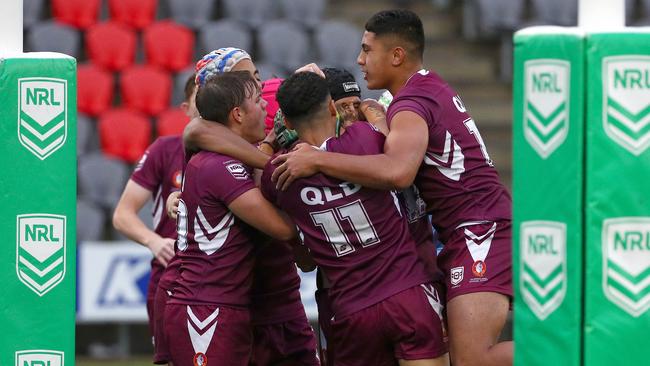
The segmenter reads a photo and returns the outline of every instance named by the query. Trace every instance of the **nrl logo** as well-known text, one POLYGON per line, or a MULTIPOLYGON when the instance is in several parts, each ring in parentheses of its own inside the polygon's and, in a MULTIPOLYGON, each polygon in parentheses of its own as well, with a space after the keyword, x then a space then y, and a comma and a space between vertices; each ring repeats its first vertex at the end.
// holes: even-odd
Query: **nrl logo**
POLYGON ((619 145, 636 156, 644 152, 650 145, 650 56, 633 55, 629 56, 617 56, 604 58, 602 63, 603 91, 603 126, 607 136, 619 145))
POLYGON ((45 159, 61 147, 65 142, 67 134, 67 110, 66 106, 67 84, 66 80, 50 78, 40 78, 22 78, 18 80, 19 100, 18 125, 18 137, 21 144, 41 160, 45 159))
POLYGON ((61 282, 65 276, 66 262, 65 250, 66 234, 66 216, 47 214, 26 214, 17 216, 17 244, 16 267, 18 277, 25 285, 40 296, 42 296, 61 282))
POLYGON ((525 62, 524 69, 525 82, 524 87, 524 107, 523 126, 524 136, 527 141, 542 159, 546 159, 564 142, 568 134, 569 124, 569 99, 570 77, 570 64, 566 61, 554 59, 539 59, 525 62))
POLYGON ((64 366, 64 353, 59 351, 45 350, 26 350, 24 351, 19 351, 15 352, 15 358, 16 366, 64 366))
POLYGON ((566 225, 560 222, 548 221, 530 221, 521 223, 520 248, 520 287, 524 300, 531 310, 540 320, 544 320, 562 304, 566 293, 566 225))
POLYGON ((648 310, 650 306, 650 217, 622 217, 604 220, 602 231, 603 273, 602 283, 605 294, 609 300, 634 317, 638 317, 648 310))

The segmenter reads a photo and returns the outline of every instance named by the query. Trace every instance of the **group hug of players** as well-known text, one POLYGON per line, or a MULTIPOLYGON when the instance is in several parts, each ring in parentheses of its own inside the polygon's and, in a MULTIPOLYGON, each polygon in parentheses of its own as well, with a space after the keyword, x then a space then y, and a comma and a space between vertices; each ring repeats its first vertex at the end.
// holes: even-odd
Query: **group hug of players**
POLYGON ((160 137, 147 150, 129 180, 113 217, 114 226, 132 239, 150 248, 154 255, 147 305, 154 342, 154 364, 197 365, 512 365, 513 342, 497 342, 511 303, 511 198, 501 183, 476 125, 459 96, 434 72, 423 69, 424 34, 420 18, 408 10, 393 10, 376 13, 367 21, 358 60, 369 89, 387 89, 394 98, 387 107, 373 100, 361 101, 358 84, 347 71, 307 65, 283 81, 275 79, 262 82, 251 58, 243 49, 223 48, 209 53, 197 63, 196 74, 186 87, 186 100, 182 106, 191 119, 183 136, 160 137), (320 351, 301 302, 296 264, 303 271, 317 270, 320 351), (150 198, 154 199, 154 230, 149 230, 136 215, 150 198), (436 240, 445 245, 437 257, 436 240))

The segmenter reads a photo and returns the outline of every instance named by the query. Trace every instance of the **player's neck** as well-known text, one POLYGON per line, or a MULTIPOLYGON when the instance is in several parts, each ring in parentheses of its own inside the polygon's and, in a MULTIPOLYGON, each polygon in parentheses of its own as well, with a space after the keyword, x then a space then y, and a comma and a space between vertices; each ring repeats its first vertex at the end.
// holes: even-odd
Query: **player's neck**
POLYGON ((301 141, 308 143, 314 146, 320 146, 328 139, 334 136, 334 131, 336 123, 336 117, 332 118, 328 118, 327 120, 321 120, 315 121, 307 128, 299 129, 298 127, 297 132, 301 141))
POLYGON ((397 95, 398 92, 405 86, 407 82, 414 74, 423 69, 423 63, 415 63, 417 64, 412 64, 404 67, 397 75, 395 79, 391 84, 388 89, 393 96, 397 95))

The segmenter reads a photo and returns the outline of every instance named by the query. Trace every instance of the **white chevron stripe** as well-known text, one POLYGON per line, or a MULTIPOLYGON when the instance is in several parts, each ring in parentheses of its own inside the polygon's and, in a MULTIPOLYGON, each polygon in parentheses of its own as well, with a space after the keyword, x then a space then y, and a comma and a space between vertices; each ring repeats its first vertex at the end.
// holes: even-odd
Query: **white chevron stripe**
POLYGON ((529 129, 525 129, 524 133, 525 133, 528 138, 533 140, 536 146, 541 148, 545 152, 546 152, 560 142, 557 141, 566 138, 567 130, 563 129, 556 134, 550 139, 546 143, 541 140, 533 131, 529 129))
POLYGON ((625 295, 612 286, 607 286, 607 289, 611 296, 614 296, 616 299, 629 313, 635 317, 637 317, 644 313, 650 306, 650 293, 637 302, 633 302, 629 297, 625 295))
POLYGON ((473 261, 482 260, 480 261, 485 261, 490 249, 491 245, 496 229, 496 221, 492 226, 488 231, 488 232, 480 237, 476 235, 466 228, 464 230, 466 244, 470 253, 472 257, 473 261), (483 241, 479 244, 475 241, 483 241))
POLYGON ((529 274, 524 272, 523 275, 523 280, 529 283, 538 294, 544 297, 548 295, 552 289, 554 289, 557 284, 563 281, 564 277, 564 274, 559 274, 555 279, 550 282, 544 287, 540 287, 537 283, 529 274))
POLYGON ((464 161, 464 155, 460 147, 456 141, 452 139, 449 131, 446 131, 446 137, 442 155, 438 155, 432 152, 427 152, 424 157, 424 163, 431 166, 436 166, 440 172, 448 178, 455 181, 459 181, 461 175, 465 172, 464 161), (454 147, 452 154, 451 145, 453 141, 454 147))
POLYGON ((64 140, 65 136, 62 136, 58 138, 53 142, 46 147, 45 148, 41 148, 39 147, 33 142, 23 135, 21 135, 21 140, 40 155, 46 155, 51 151, 53 147, 59 144, 64 140))
POLYGON ((563 111, 556 116, 547 126, 544 126, 529 109, 527 112, 527 117, 530 121, 542 134, 542 135, 547 136, 554 128, 565 120, 566 116, 566 111, 563 111))
POLYGON ((33 134, 39 139, 43 141, 59 130, 64 127, 65 123, 64 121, 61 122, 56 125, 46 133, 42 134, 37 131, 23 120, 21 120, 21 126, 26 129, 33 134))
POLYGON ((187 312, 189 316, 191 321, 200 329, 202 330, 211 322, 218 316, 219 312, 219 308, 218 308, 204 320, 200 321, 192 311, 190 306, 187 306, 187 312))
POLYGON ((443 311, 444 305, 440 302, 440 298, 435 288, 431 285, 420 284, 420 286, 424 289, 425 295, 429 303, 438 316, 441 321, 443 321, 443 311))
POLYGON ((608 124, 609 129, 610 133, 614 134, 617 138, 623 141, 631 147, 635 151, 631 151, 637 156, 647 148, 650 143, 650 133, 648 133, 638 140, 635 140, 615 126, 611 124, 608 124))
POLYGON ((197 209, 197 213, 194 222, 194 238, 202 251, 208 255, 212 254, 222 247, 226 242, 230 229, 233 225, 235 220, 233 214, 229 211, 215 227, 212 227, 203 214, 200 205, 197 209), (210 240, 199 224, 199 219, 205 229, 206 228, 208 234, 218 233, 210 240))
POLYGON ((634 284, 618 273, 610 268, 607 272, 607 275, 614 280, 619 283, 624 287, 635 294, 639 293, 643 290, 650 286, 650 276, 647 277, 638 284, 634 284))
POLYGON ((37 283, 30 277, 26 273, 21 270, 20 272, 21 278, 36 289, 40 296, 41 296, 56 282, 62 278, 63 272, 55 276, 42 285, 37 283))
POLYGON ((61 257, 54 262, 42 271, 37 268, 24 258, 25 257, 20 256, 19 259, 20 263, 24 264, 25 266, 35 273, 40 277, 42 277, 46 275, 50 272, 57 266, 63 262, 63 258, 61 257))
POLYGON ((536 298, 527 291, 525 289, 523 292, 524 298, 526 302, 537 316, 543 321, 551 312, 550 310, 555 308, 559 306, 557 298, 563 296, 562 292, 560 292, 547 301, 545 304, 540 304, 536 298))
MULTIPOLYGON (((188 319, 187 324, 189 333, 193 348, 195 353, 206 353, 208 348, 210 344, 216 328, 218 321, 215 321, 203 334, 199 334, 194 328, 188 319)), ((200 328, 202 329, 209 323, 208 319, 213 320, 218 315, 219 309, 218 307, 207 319, 202 322, 198 321, 198 320, 191 310, 190 306, 187 306, 188 311, 191 321, 198 325, 199 324, 204 325, 200 328)))
POLYGON ((628 128, 636 133, 638 132, 650 123, 650 113, 637 122, 635 122, 629 119, 613 107, 608 106, 607 112, 622 123, 628 128))

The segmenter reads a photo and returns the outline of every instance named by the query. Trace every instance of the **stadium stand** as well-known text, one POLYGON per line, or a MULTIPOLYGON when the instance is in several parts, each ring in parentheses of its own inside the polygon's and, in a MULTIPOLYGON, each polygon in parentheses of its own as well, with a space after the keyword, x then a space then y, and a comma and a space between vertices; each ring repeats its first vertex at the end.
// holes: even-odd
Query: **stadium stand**
POLYGON ((111 19, 140 30, 150 25, 155 19, 157 7, 157 0, 108 0, 108 5, 111 19))
POLYGON ((216 1, 211 0, 169 0, 170 15, 173 20, 195 30, 202 28, 210 19, 215 10, 216 1))
POLYGON ((258 41, 259 49, 263 63, 270 64, 280 69, 286 73, 292 71, 306 63, 308 59, 309 45, 309 41, 307 33, 300 27, 294 23, 286 20, 276 20, 265 23, 263 31, 258 32, 258 41))
POLYGON ((295 22, 304 26, 310 30, 315 29, 317 25, 319 25, 322 20, 325 8, 326 2, 325 0, 280 0, 280 6, 285 18, 295 22))
POLYGON ((105 112, 100 118, 98 124, 98 130, 102 152, 107 155, 124 161, 131 164, 138 161, 150 143, 152 130, 150 121, 145 115, 140 112, 123 108, 117 108, 105 112))
POLYGON ((92 120, 88 117, 81 113, 77 113, 77 157, 82 156, 87 153, 90 145, 90 139, 92 138, 94 131, 94 126, 92 120))
POLYGON ((159 66, 170 71, 176 72, 181 70, 193 63, 194 49, 194 33, 186 27, 169 20, 163 20, 152 24, 144 30, 143 35, 144 50, 147 63, 159 66))
POLYGON ((107 110, 111 105, 113 101, 115 87, 113 74, 91 63, 87 63, 78 65, 77 78, 77 100, 78 110, 91 116, 97 116, 107 110))
POLYGON ((112 71, 119 71, 133 64, 135 60, 136 44, 136 35, 134 31, 127 26, 114 21, 107 21, 95 25, 89 28, 86 32, 86 52, 89 59, 97 65, 112 71))
POLYGON ((247 50, 252 50, 253 39, 249 30, 240 22, 228 19, 208 23, 201 27, 199 31, 198 40, 201 56, 213 50, 224 47, 235 47, 247 50))
POLYGON ((266 29, 267 22, 275 18, 277 10, 277 8, 273 6, 273 2, 266 0, 223 0, 222 4, 224 11, 226 17, 239 21, 247 25, 253 29, 256 29, 263 25, 266 29))
POLYGON ((126 164, 120 160, 108 157, 103 154, 96 152, 83 157, 79 160, 78 175, 78 187, 80 197, 99 206, 103 209, 112 211, 117 203, 129 175, 129 170, 126 164))
POLYGON ((35 52, 46 51, 59 52, 73 56, 78 58, 80 53, 81 40, 78 32, 73 28, 60 22, 52 21, 45 21, 33 25, 27 37, 27 48, 35 52))
POLYGON ((122 72, 120 79, 120 93, 123 105, 128 108, 131 108, 152 116, 156 115, 168 107, 170 102, 172 85, 172 80, 169 74, 165 71, 157 66, 145 65, 135 65, 122 72))
POLYGON ((98 20, 101 1, 99 0, 52 0, 51 3, 53 17, 60 22, 66 23, 80 29, 85 29, 96 23, 98 20))
POLYGON ((77 241, 94 241, 101 240, 103 237, 104 228, 106 221, 106 213, 97 205, 84 199, 78 199, 76 204, 77 214, 77 241))
POLYGON ((23 0, 23 28, 27 29, 31 28, 35 24, 40 21, 43 15, 44 11, 44 0, 23 0))
POLYGON ((334 20, 321 23, 315 31, 315 39, 316 47, 320 56, 320 63, 323 65, 351 70, 358 68, 356 64, 356 59, 359 53, 359 34, 362 33, 360 29, 348 23, 334 20), (331 47, 334 43, 337 47, 331 47))
POLYGON ((176 106, 183 102, 185 98, 184 91, 184 87, 186 82, 190 75, 194 73, 194 65, 191 65, 186 68, 180 71, 175 74, 173 82, 172 101, 172 105, 176 106))
POLYGON ((186 115, 181 109, 177 108, 170 108, 160 114, 156 122, 156 127, 157 135, 160 136, 178 135, 182 134, 185 127, 188 121, 188 117, 186 115))

